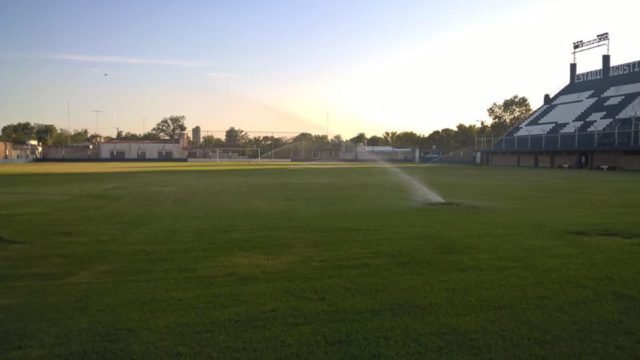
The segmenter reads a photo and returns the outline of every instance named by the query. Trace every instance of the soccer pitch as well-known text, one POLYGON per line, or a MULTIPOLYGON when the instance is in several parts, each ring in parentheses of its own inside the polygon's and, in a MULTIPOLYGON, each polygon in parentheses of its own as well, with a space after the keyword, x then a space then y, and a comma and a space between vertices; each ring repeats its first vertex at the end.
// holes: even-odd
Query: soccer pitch
POLYGON ((0 358, 358 358, 638 358, 640 350, 640 173, 632 173, 454 166, 408 166, 401 168, 442 195, 449 203, 429 206, 413 201, 403 185, 381 167, 362 164, 38 163, 0 166, 0 358))

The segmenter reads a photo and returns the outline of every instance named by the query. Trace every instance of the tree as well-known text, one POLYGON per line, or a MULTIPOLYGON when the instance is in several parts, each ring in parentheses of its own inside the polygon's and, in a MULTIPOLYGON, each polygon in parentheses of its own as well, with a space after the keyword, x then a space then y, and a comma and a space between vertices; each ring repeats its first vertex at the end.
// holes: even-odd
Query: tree
POLYGON ((23 144, 30 140, 35 139, 35 126, 28 122, 24 122, 20 123, 12 124, 7 125, 2 128, 1 133, 2 140, 19 144, 23 144))
POLYGON ((103 140, 103 136, 99 134, 95 133, 92 134, 88 136, 88 141, 94 144, 101 142, 103 140))
POLYGON ((343 149, 344 144, 344 140, 342 139, 341 135, 337 134, 332 137, 331 141, 331 148, 332 156, 338 156, 338 155, 343 149))
POLYGON ((60 129, 51 137, 51 141, 48 145, 58 146, 62 146, 76 144, 86 142, 88 141, 88 137, 89 135, 88 130, 84 129, 80 130, 75 130, 72 132, 64 129, 60 129))
POLYGON ((52 145, 54 138, 58 132, 58 130, 55 125, 47 124, 35 124, 34 128, 35 128, 34 134, 36 140, 40 143, 44 145, 52 145))
POLYGON ((61 136, 56 137, 56 140, 54 141, 54 145, 59 145, 76 144, 85 142, 89 141, 89 133, 87 129, 78 130, 74 130, 72 133, 64 129, 60 131, 61 136))
POLYGON ((317 144, 328 144, 329 142, 328 136, 326 135, 313 135, 313 142, 315 142, 317 144))
POLYGON ((408 131, 398 133, 395 137, 395 141, 393 143, 394 147, 405 147, 403 148, 417 147, 420 140, 420 136, 414 132, 408 131))
POLYGON ((367 140, 365 133, 359 133, 359 134, 349 140, 349 142, 356 144, 364 144, 367 140))
POLYGON ((383 138, 385 139, 386 144, 392 146, 394 145, 397 134, 398 133, 393 131, 391 132, 387 131, 383 134, 383 138))
POLYGON ((124 134, 122 138, 128 140, 140 140, 142 139, 142 135, 135 133, 129 132, 124 133, 124 134))
POLYGON ((241 144, 245 143, 250 140, 249 134, 247 134, 244 130, 240 129, 235 129, 234 127, 230 127, 225 133, 225 143, 230 144, 241 144))
POLYGON ((367 145, 372 146, 381 146, 386 145, 386 142, 384 138, 376 135, 372 136, 367 140, 367 145))
POLYGON ((513 97, 504 100, 501 104, 493 103, 491 107, 487 111, 492 121, 490 126, 494 134, 503 134, 511 128, 525 119, 531 112, 531 107, 527 98, 514 95, 513 97))
POLYGON ((473 146, 475 143, 475 138, 477 131, 476 125, 465 125, 461 123, 457 125, 454 140, 454 144, 458 147, 463 148, 473 146))
POLYGON ((294 143, 295 142, 303 142, 312 143, 313 141, 313 135, 307 132, 304 132, 297 135, 292 139, 294 143))
POLYGON ((477 135, 483 137, 490 136, 491 132, 491 130, 489 125, 485 120, 481 120, 480 122, 480 126, 477 129, 477 135))
POLYGON ((161 136, 159 134, 152 131, 146 133, 141 136, 141 140, 160 140, 161 138, 161 136))
POLYGON ((449 128, 445 128, 440 131, 441 134, 440 145, 439 147, 445 151, 449 151, 453 150, 456 132, 457 131, 449 128))
POLYGON ((151 132, 156 134, 162 137, 174 140, 180 138, 183 133, 188 129, 185 124, 186 116, 173 116, 166 117, 156 124, 156 125, 151 132))
POLYGON ((201 140, 202 145, 207 146, 220 146, 224 144, 224 140, 223 140, 212 135, 206 135, 202 137, 202 142, 201 140))

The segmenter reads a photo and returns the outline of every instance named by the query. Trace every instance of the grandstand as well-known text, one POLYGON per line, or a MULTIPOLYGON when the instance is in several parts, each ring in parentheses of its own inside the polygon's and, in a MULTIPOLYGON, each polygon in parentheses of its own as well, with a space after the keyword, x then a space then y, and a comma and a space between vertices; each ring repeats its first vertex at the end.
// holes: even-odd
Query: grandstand
POLYGON ((570 167, 596 169, 610 169, 614 168, 640 170, 640 141, 639 137, 640 117, 640 60, 610 67, 610 55, 606 54, 602 59, 602 69, 577 74, 577 63, 570 63, 570 83, 553 96, 545 95, 543 105, 535 111, 526 119, 495 141, 484 139, 479 142, 482 154, 481 161, 486 164, 495 165, 541 167, 570 167))

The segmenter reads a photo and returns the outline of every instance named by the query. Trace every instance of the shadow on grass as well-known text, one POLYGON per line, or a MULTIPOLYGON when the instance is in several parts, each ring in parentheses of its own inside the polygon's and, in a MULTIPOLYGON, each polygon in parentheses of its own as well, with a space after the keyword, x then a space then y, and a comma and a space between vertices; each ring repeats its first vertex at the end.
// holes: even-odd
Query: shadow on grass
POLYGON ((440 207, 449 208, 462 208, 475 209, 479 208, 479 206, 472 204, 461 202, 450 201, 446 201, 442 203, 425 203, 425 205, 430 207, 437 208, 442 208, 440 207))
POLYGON ((337 162, 333 163, 299 163, 295 162, 285 163, 254 162, 248 163, 206 163, 202 164, 196 163, 139 163, 113 163, 109 162, 101 163, 59 163, 49 162, 33 164, 43 164, 43 167, 0 167, 0 176, 56 175, 67 175, 145 173, 193 172, 228 171, 282 170, 305 169, 349 169, 382 167, 381 165, 370 163, 337 162))
POLYGON ((567 232, 573 235, 584 237, 605 237, 622 239, 629 240, 640 240, 640 233, 621 231, 612 230, 608 229, 601 230, 577 230, 567 232))
POLYGON ((9 239, 1 235, 0 236, 0 245, 14 245, 25 244, 22 242, 18 241, 9 239))

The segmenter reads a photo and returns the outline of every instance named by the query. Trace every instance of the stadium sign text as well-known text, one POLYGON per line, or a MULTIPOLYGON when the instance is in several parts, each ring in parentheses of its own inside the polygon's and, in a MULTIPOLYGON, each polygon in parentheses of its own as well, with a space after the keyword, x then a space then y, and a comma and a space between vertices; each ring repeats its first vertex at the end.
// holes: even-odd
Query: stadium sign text
MULTIPOLYGON (((640 72, 640 61, 633 62, 614 66, 613 65, 610 69, 609 75, 610 77, 622 75, 635 72, 640 72)), ((602 69, 591 71, 585 73, 577 74, 575 78, 575 82, 580 82, 598 79, 602 79, 602 69)))

